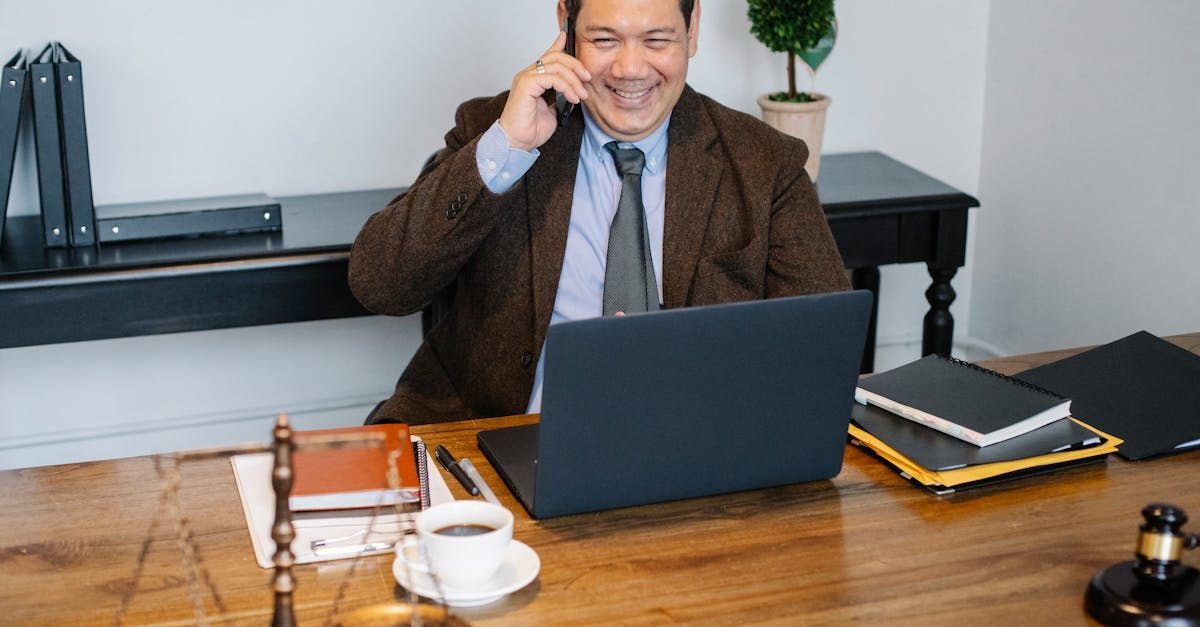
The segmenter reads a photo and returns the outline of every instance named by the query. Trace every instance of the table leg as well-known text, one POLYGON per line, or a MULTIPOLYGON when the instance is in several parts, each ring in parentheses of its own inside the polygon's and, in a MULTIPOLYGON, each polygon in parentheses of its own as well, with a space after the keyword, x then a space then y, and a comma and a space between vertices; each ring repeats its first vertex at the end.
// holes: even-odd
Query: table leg
POLYGON ((929 273, 933 280, 925 294, 931 308, 924 318, 924 325, 922 343, 922 356, 934 353, 949 356, 952 344, 954 321, 949 309, 956 297, 956 293, 950 283, 958 268, 936 268, 930 264, 929 273))
POLYGON ((878 267, 865 267, 852 270, 852 284, 855 289, 866 289, 872 293, 873 299, 868 330, 860 369, 861 373, 873 373, 876 338, 880 281, 880 273, 878 267))

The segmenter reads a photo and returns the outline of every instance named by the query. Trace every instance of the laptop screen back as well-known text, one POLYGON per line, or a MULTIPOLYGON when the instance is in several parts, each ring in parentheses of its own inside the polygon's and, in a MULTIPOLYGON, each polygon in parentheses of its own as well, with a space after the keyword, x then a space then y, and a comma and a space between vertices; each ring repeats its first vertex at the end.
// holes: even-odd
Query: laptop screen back
POLYGON ((829 478, 840 472, 850 410, 869 317, 871 295, 865 291, 767 300, 564 323, 550 327, 545 352, 545 384, 534 481, 533 515, 539 518, 829 478))

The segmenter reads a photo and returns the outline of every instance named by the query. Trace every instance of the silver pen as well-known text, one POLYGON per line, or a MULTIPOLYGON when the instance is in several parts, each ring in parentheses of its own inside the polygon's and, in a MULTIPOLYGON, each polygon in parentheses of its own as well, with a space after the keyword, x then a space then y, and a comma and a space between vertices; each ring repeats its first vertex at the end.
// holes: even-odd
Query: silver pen
POLYGON ((395 542, 375 542, 355 545, 337 546, 315 546, 318 542, 314 542, 312 548, 314 555, 321 557, 333 558, 338 557, 348 557, 360 555, 370 555, 394 550, 395 542))
POLYGON ((468 458, 461 458, 458 462, 459 466, 465 470, 468 476, 475 484, 478 488, 481 495, 489 502, 496 505, 501 505, 500 502, 473 464, 468 458))
MULTIPOLYGON (((357 544, 343 545, 335 544, 366 535, 368 530, 364 529, 344 536, 317 539, 310 542, 310 549, 317 557, 347 557, 361 554, 366 555, 392 550, 398 540, 367 542, 357 544)), ((407 526, 398 530, 400 537, 416 532, 410 521, 407 526)), ((381 534, 392 535, 397 532, 374 530, 372 535, 381 534)))

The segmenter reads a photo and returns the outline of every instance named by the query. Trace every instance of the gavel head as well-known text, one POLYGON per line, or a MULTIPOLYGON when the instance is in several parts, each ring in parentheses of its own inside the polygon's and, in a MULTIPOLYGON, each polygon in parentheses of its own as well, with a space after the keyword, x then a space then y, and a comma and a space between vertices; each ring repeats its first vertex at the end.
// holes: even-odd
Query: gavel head
POLYGON ((1174 577, 1181 560, 1183 552, 1191 539, 1180 529, 1188 520, 1187 514, 1181 509, 1172 505, 1163 503, 1152 503, 1143 508, 1142 513, 1145 521, 1139 528, 1135 554, 1136 558, 1135 573, 1139 579, 1145 582, 1164 582, 1174 577))

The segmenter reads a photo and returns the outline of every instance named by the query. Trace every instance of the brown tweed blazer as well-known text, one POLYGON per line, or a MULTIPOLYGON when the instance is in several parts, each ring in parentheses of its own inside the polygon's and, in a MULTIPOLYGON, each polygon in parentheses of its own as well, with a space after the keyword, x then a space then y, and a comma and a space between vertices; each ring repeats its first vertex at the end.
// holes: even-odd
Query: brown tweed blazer
MULTIPOLYGON (((460 106, 445 146, 407 191, 369 219, 353 244, 348 281, 355 295, 367 309, 380 314, 405 315, 422 309, 443 287, 456 282, 455 301, 448 315, 428 334, 374 420, 421 423, 523 413, 554 304, 564 253, 583 126, 579 111, 540 148, 541 155, 523 178, 503 195, 493 195, 479 178, 475 156, 477 139, 499 118, 508 94, 504 93, 489 99, 473 99, 460 106)), ((807 146, 748 115, 729 109, 686 87, 669 120, 662 284, 665 307, 670 308, 848 289, 845 273, 813 186, 804 169, 807 146)))

